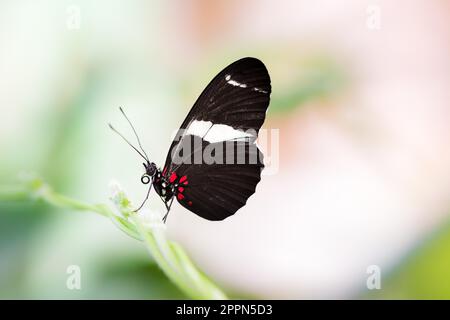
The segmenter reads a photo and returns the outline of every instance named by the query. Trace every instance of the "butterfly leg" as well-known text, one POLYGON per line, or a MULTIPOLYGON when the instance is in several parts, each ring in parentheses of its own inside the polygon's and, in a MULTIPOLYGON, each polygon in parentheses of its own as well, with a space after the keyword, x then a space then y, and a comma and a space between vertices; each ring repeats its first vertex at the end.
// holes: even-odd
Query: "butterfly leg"
POLYGON ((171 206, 173 202, 174 197, 172 197, 171 201, 170 199, 170 204, 168 204, 168 200, 166 203, 166 201, 164 202, 166 207, 167 211, 162 220, 163 220, 164 223, 166 223, 167 217, 170 211, 171 207, 171 206))

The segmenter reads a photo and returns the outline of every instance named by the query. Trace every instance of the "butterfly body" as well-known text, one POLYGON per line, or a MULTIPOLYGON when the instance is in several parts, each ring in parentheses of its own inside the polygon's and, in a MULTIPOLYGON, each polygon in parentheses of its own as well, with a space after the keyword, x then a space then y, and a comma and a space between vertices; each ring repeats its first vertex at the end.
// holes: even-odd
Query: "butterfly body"
POLYGON ((156 174, 153 180, 153 186, 157 194, 166 202, 170 201, 174 194, 174 185, 170 183, 169 182, 166 178, 166 177, 162 176, 162 173, 160 169, 158 169, 156 174))

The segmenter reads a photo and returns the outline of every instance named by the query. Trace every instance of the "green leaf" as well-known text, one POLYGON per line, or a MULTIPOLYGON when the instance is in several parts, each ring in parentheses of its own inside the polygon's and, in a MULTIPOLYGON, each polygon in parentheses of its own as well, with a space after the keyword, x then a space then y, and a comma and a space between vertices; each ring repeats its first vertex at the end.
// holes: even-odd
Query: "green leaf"
POLYGON ((37 199, 45 202, 56 207, 80 211, 90 211, 109 218, 118 228, 131 237, 143 242, 153 259, 164 274, 188 297, 195 299, 226 299, 226 295, 210 280, 196 268, 180 245, 170 241, 166 237, 165 226, 162 220, 162 214, 155 214, 148 216, 142 213, 137 214, 132 209, 132 205, 125 193, 117 183, 112 185, 113 193, 111 198, 119 214, 115 213, 110 207, 104 204, 89 204, 57 193, 40 179, 35 177, 28 177, 23 183, 17 186, 0 188, 0 200, 10 201, 15 200, 23 201, 37 199))

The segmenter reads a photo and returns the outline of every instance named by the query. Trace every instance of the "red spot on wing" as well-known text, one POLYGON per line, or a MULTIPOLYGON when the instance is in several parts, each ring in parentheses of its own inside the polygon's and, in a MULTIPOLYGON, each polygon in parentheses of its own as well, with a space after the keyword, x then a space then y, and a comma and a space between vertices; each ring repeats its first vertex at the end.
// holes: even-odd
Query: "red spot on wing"
POLYGON ((183 194, 179 193, 178 195, 177 193, 177 199, 181 201, 181 200, 185 198, 183 194))
POLYGON ((192 206, 192 201, 189 201, 188 204, 190 206, 192 206))
POLYGON ((180 178, 180 183, 183 183, 186 179, 187 181, 187 176, 185 175, 180 178))
POLYGON ((181 192, 185 191, 184 190, 184 187, 178 187, 178 191, 181 192))
POLYGON ((176 180, 177 176, 175 172, 172 172, 171 176, 170 174, 169 182, 172 183, 176 180))
POLYGON ((188 185, 188 181, 187 180, 182 184, 187 185, 188 185))

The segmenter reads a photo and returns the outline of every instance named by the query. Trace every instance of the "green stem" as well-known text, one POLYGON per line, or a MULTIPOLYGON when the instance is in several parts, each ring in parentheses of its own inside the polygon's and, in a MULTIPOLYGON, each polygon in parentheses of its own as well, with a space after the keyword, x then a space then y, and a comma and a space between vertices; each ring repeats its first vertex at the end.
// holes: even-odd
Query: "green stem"
POLYGON ((0 201, 28 201, 34 199, 39 199, 56 207, 80 211, 87 211, 96 213, 109 218, 121 230, 130 236, 143 242, 150 254, 167 277, 187 296, 193 299, 227 299, 226 295, 210 280, 198 270, 180 245, 167 239, 163 224, 160 219, 147 223, 142 217, 131 210, 131 204, 123 191, 118 190, 112 199, 121 215, 116 214, 110 207, 104 204, 89 204, 57 193, 39 179, 33 178, 20 185, 13 187, 0 187, 0 201))

